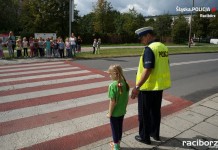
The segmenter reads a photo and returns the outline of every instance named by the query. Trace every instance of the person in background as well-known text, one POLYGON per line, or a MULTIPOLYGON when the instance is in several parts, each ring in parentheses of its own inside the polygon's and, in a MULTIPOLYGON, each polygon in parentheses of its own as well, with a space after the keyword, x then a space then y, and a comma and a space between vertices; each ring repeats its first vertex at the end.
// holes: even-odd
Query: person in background
POLYGON ((20 37, 19 37, 17 41, 16 42, 17 55, 17 59, 18 58, 22 57, 22 41, 20 37))
POLYGON ((71 46, 71 50, 70 57, 75 57, 76 55, 76 38, 73 32, 71 36, 69 39, 70 44, 71 46))
POLYGON ((39 50, 38 39, 35 38, 34 43, 34 53, 35 57, 38 57, 39 55, 39 50))
POLYGON ((9 57, 12 58, 14 57, 12 45, 12 40, 8 39, 6 43, 7 45, 9 57))
POLYGON ((97 39, 95 38, 93 42, 93 54, 96 54, 97 43, 97 39))
POLYGON ((30 57, 34 57, 34 38, 30 37, 29 39, 30 51, 30 57))
POLYGON ((70 58, 70 45, 69 38, 66 38, 65 42, 66 54, 67 57, 70 58))
POLYGON ((110 76, 113 81, 109 86, 108 91, 108 96, 110 99, 109 108, 108 112, 107 117, 110 118, 111 130, 112 130, 113 142, 110 142, 111 149, 118 150, 120 149, 120 144, 122 137, 122 133, 124 116, 126 113, 126 109, 128 102, 129 94, 129 90, 130 88, 123 74, 123 73, 122 69, 120 65, 111 65, 108 70, 108 72, 110 76))
POLYGON ((2 39, 0 37, 0 59, 4 58, 3 47, 4 44, 3 43, 2 39))
POLYGON ((51 58, 52 53, 51 52, 51 43, 49 38, 48 37, 45 43, 46 51, 46 57, 51 58))
POLYGON ((24 52, 24 57, 28 57, 28 42, 26 38, 27 37, 24 37, 22 43, 23 48, 24 52))
POLYGON ((64 58, 64 51, 65 45, 61 37, 60 40, 58 44, 59 48, 59 53, 61 58, 64 58))
POLYGON ((51 57, 55 57, 55 53, 53 47, 54 40, 52 36, 50 39, 50 42, 51 46, 50 44, 51 57))
POLYGON ((97 52, 95 53, 100 54, 101 41, 101 38, 99 38, 97 42, 97 52))
POLYGON ((40 37, 38 42, 38 46, 40 57, 43 57, 44 55, 44 43, 42 37, 40 37))
POLYGON ((14 52, 16 45, 16 37, 15 37, 13 32, 11 30, 9 33, 9 40, 11 40, 12 46, 12 57, 14 57, 14 52))
POLYGON ((78 36, 77 41, 77 52, 80 53, 81 51, 81 46, 82 40, 80 36, 78 36))
POLYGON ((57 40, 53 40, 53 45, 54 57, 58 58, 60 56, 59 49, 59 43, 58 45, 57 40))

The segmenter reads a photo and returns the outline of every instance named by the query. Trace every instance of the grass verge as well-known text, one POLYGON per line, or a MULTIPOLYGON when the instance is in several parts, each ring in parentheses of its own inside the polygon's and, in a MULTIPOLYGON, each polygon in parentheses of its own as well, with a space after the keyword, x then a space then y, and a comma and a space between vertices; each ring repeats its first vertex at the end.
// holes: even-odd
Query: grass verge
MULTIPOLYGON (((138 56, 142 54, 143 50, 144 49, 138 48, 134 49, 130 48, 120 48, 118 49, 108 49, 102 50, 101 49, 100 54, 92 54, 92 52, 85 52, 77 54, 77 59, 87 59, 107 57, 116 57, 133 56, 138 56)), ((176 48, 171 47, 167 48, 169 49, 169 54, 175 54, 188 53, 186 54, 193 53, 205 53, 210 52, 210 53, 214 52, 218 52, 218 47, 207 47, 201 46, 203 47, 190 47, 192 48, 184 47, 174 47, 176 48)))

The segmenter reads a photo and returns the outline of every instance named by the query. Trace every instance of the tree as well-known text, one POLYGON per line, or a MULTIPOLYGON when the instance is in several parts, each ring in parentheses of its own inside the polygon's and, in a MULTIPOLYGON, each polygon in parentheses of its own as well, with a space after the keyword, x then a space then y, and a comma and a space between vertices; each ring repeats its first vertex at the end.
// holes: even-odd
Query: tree
POLYGON ((111 17, 112 7, 110 2, 107 2, 107 0, 98 0, 96 4, 96 6, 94 6, 94 21, 93 23, 94 27, 94 31, 100 33, 108 33, 110 30, 111 23, 113 23, 113 18, 111 17))
POLYGON ((79 27, 79 31, 78 31, 80 35, 81 35, 83 39, 83 43, 92 43, 93 41, 92 37, 94 33, 94 28, 93 24, 94 20, 93 17, 94 19, 94 13, 90 13, 86 15, 85 15, 79 19, 78 24, 80 25, 79 27))
POLYGON ((0 15, 1 13, 0 18, 1 21, 0 26, 0 32, 9 32, 11 30, 15 32, 15 33, 19 31, 19 25, 20 27, 18 19, 19 11, 19 5, 18 0, 0 0, 0 15))
POLYGON ((209 32, 209 28, 208 28, 210 21, 210 19, 208 18, 204 18, 200 17, 200 14, 203 14, 203 12, 198 12, 193 16, 192 25, 192 30, 195 35, 200 38, 207 37, 209 32))
POLYGON ((129 36, 134 37, 135 33, 135 30, 139 28, 144 26, 145 25, 145 21, 144 17, 135 10, 135 8, 131 8, 133 9, 129 9, 129 12, 125 13, 122 14, 124 22, 123 25, 124 32, 129 36))
MULTIPOLYGON (((50 32, 55 33, 59 36, 65 37, 69 32, 68 33, 69 27, 69 0, 45 0, 47 1, 41 0, 26 0, 22 2, 22 9, 20 19, 23 29, 23 33, 30 33, 32 34, 36 32, 50 32)), ((73 23, 72 22, 73 30, 74 31, 78 31, 78 22, 79 18, 77 9, 74 11, 75 19, 73 23)))
POLYGON ((149 26, 154 27, 155 25, 155 20, 152 18, 151 18, 145 22, 145 26, 149 26))
POLYGON ((164 37, 170 36, 171 32, 171 28, 172 20, 171 16, 167 14, 163 15, 158 16, 155 24, 155 28, 157 33, 157 36, 159 36, 161 41, 165 40, 164 39, 164 37))
POLYGON ((218 27, 218 11, 217 11, 213 14, 217 16, 215 17, 210 19, 210 22, 208 27, 209 29, 209 36, 213 38, 218 38, 218 29, 217 31, 218 27))
POLYGON ((176 43, 183 43, 188 40, 189 27, 188 23, 185 18, 181 13, 176 20, 175 18, 174 24, 173 22, 172 35, 173 41, 176 43))

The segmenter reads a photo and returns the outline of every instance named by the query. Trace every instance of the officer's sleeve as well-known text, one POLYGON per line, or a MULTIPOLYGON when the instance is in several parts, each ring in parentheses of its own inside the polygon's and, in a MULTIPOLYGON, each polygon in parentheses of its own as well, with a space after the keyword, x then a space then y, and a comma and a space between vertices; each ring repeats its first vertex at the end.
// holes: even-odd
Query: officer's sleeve
POLYGON ((155 57, 153 51, 148 47, 146 47, 144 52, 143 59, 143 64, 144 68, 150 69, 148 68, 154 68, 155 61, 155 57))

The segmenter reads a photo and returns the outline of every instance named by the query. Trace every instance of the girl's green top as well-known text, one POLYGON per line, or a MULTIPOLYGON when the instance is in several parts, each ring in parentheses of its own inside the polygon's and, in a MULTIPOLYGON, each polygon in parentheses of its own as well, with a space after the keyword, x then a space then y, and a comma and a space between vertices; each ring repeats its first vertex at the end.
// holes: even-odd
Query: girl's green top
POLYGON ((119 92, 118 81, 114 81, 109 85, 108 92, 108 98, 109 96, 110 100, 115 98, 116 104, 112 113, 113 118, 114 117, 117 117, 122 116, 126 114, 126 109, 128 102, 129 95, 129 91, 127 91, 127 89, 125 81, 122 80, 121 82, 122 88, 122 93, 119 92))

